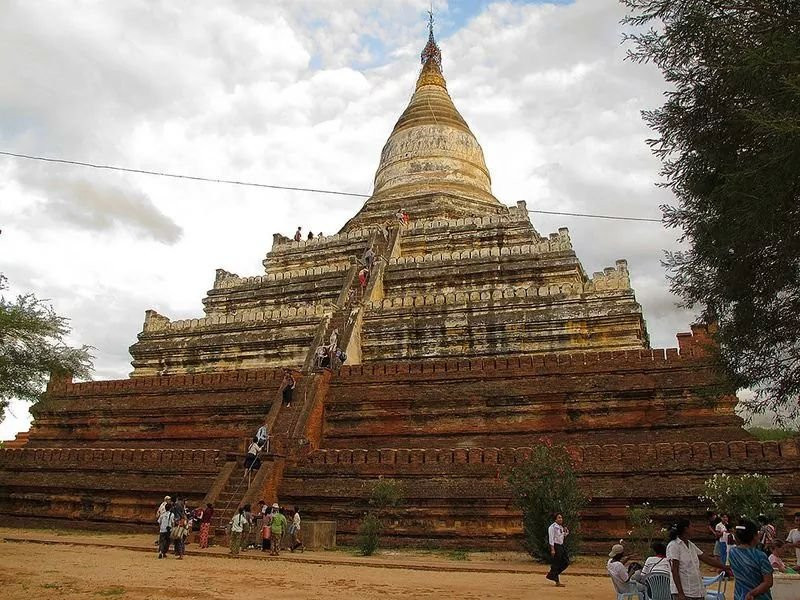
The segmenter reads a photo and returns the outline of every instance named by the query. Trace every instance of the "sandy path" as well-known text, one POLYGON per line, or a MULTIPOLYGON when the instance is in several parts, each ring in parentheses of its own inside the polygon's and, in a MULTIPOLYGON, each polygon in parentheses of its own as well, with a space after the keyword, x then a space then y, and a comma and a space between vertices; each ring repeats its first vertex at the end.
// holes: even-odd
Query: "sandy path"
MULTIPOLYGON (((284 561, 229 559, 219 556, 187 556, 182 562, 173 557, 159 561, 154 554, 116 548, 88 547, 11 542, 0 544, 0 596, 8 600, 43 598, 87 599, 116 598, 135 600, 250 598, 263 597, 287 599, 302 598, 355 600, 379 598, 385 600, 397 598, 478 600, 485 599, 529 599, 598 600, 612 597, 611 586, 606 577, 566 577, 567 588, 556 589, 539 573, 504 573, 436 572, 397 568, 366 568, 357 564, 316 564, 292 560, 284 561)), ((427 564, 453 567, 454 562, 430 556, 427 564)))

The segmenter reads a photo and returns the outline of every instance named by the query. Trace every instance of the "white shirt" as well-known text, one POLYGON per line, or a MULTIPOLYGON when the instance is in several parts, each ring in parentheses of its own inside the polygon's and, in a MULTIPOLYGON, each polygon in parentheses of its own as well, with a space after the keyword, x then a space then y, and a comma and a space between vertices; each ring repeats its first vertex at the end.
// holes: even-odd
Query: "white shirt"
POLYGON ((252 442, 246 453, 256 455, 260 452, 261 448, 256 442, 252 442))
POLYGON ((629 576, 628 571, 625 565, 619 561, 614 561, 613 559, 609 559, 607 566, 607 570, 617 591, 621 591, 626 588, 629 580, 629 576))
MULTIPOLYGON (((666 555, 669 562, 677 560, 679 564, 679 575, 685 597, 705 597, 705 587, 703 583, 699 565, 699 556, 704 553, 691 541, 685 542, 677 538, 668 544, 666 555)), ((678 590, 673 577, 670 577, 670 584, 671 594, 677 594, 678 590)))
POLYGON ((301 518, 299 512, 295 512, 293 518, 293 525, 297 531, 300 529, 301 522, 301 518))
POLYGON ((669 561, 667 558, 663 558, 656 556, 651 556, 646 559, 641 572, 643 576, 653 573, 663 573, 669 575, 670 571, 669 561))
MULTIPOLYGON (((800 528, 793 528, 789 533, 787 537, 786 541, 793 544, 800 544, 800 528)), ((800 547, 795 549, 797 564, 800 565, 800 547)))
POLYGON ((170 512, 165 511, 160 515, 158 519, 159 529, 160 533, 165 533, 171 529, 174 524, 175 520, 174 515, 170 512))
POLYGON ((241 533, 243 530, 243 525, 247 522, 247 518, 244 513, 238 513, 231 519, 231 531, 241 533))
POLYGON ((160 505, 157 510, 157 521, 165 511, 167 502, 165 501, 160 504, 160 505))
POLYGON ((564 539, 569 533, 567 529, 561 525, 560 526, 557 522, 553 522, 548 529, 548 541, 551 546, 560 545, 564 545, 564 539))
POLYGON ((727 526, 724 523, 720 522, 715 526, 715 530, 720 534, 719 541, 723 543, 728 543, 728 539, 729 539, 727 526))

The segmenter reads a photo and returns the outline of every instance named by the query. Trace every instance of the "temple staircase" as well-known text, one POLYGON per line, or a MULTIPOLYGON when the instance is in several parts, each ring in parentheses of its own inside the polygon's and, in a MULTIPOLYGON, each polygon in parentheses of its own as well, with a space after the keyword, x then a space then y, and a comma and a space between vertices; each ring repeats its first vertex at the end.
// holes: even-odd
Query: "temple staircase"
POLYGON ((224 529, 239 507, 248 504, 254 505, 261 499, 268 503, 277 502, 277 492, 287 464, 295 465, 321 445, 324 403, 329 387, 331 369, 315 369, 315 356, 317 347, 328 342, 334 329, 339 331, 338 347, 345 349, 349 363, 360 364, 360 325, 364 302, 381 298, 383 274, 390 259, 397 251, 401 228, 395 227, 384 231, 377 231, 370 237, 369 245, 373 247, 376 256, 370 278, 362 297, 357 275, 363 264, 354 257, 332 314, 321 321, 300 373, 295 373, 296 385, 290 406, 284 406, 281 392, 276 393, 265 420, 270 437, 270 449, 259 457, 263 463, 258 471, 247 473, 243 465, 243 455, 229 454, 228 459, 204 502, 212 502, 216 510, 214 528, 218 534, 224 529))

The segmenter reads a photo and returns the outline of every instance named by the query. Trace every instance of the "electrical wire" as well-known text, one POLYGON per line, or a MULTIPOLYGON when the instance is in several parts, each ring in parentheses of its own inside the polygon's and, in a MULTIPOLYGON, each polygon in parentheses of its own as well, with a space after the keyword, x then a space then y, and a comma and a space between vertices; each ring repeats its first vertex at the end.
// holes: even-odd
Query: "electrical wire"
MULTIPOLYGON (((29 160, 86 167, 91 168, 188 180, 253 187, 282 190, 365 198, 370 198, 370 194, 364 194, 323 189, 281 185, 198 176, 124 167, 115 165, 92 163, 81 161, 24 154, 5 151, 0 151, 0 155, 29 160)), ((621 216, 539 210, 528 209, 529 213, 550 215, 617 220, 661 223, 661 219, 653 218, 621 216)))

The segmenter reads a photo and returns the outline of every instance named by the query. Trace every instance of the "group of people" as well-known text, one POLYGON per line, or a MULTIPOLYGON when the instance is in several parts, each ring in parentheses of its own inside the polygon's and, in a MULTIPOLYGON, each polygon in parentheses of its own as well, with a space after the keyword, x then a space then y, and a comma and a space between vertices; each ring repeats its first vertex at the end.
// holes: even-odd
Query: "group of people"
POLYGON ((279 555, 281 550, 285 545, 284 538, 287 540, 289 549, 293 552, 297 550, 304 551, 301 535, 301 518, 299 508, 288 511, 277 503, 268 506, 264 500, 259 500, 257 511, 253 511, 250 504, 240 507, 229 523, 230 539, 230 554, 234 556, 247 549, 260 547, 262 552, 270 551, 272 555, 279 555))
POLYGON ((176 496, 174 502, 170 496, 166 496, 156 511, 156 521, 159 527, 159 536, 157 542, 159 559, 166 558, 172 545, 176 556, 181 560, 184 555, 188 537, 195 525, 199 523, 199 547, 204 548, 208 547, 209 534, 214 512, 213 504, 208 503, 205 508, 199 507, 192 509, 187 506, 184 499, 176 496))
POLYGON ((334 328, 330 336, 327 344, 323 344, 318 347, 315 354, 315 367, 322 369, 332 369, 340 367, 346 361, 347 357, 345 353, 338 345, 339 339, 339 333, 338 328, 334 328))
MULTIPOLYGON (((297 230, 294 236, 294 241, 299 242, 302 240, 303 236, 302 231, 302 227, 298 226, 297 230)), ((313 240, 315 237, 312 231, 309 231, 307 235, 307 240, 313 240)), ((324 238, 322 231, 315 236, 318 238, 324 238)))
MULTIPOLYGON (((782 551, 787 548, 795 548, 798 570, 800 570, 800 512, 794 515, 794 527, 789 533, 785 542, 778 539, 774 525, 765 517, 759 518, 759 524, 743 518, 735 527, 730 527, 727 515, 710 515, 709 525, 717 540, 713 556, 706 555, 691 540, 692 530, 689 520, 681 520, 669 527, 667 541, 656 540, 651 546, 653 553, 643 564, 636 562, 621 543, 613 545, 608 555, 607 570, 617 593, 644 598, 648 585, 648 579, 657 574, 669 579, 670 592, 674 600, 705 600, 706 589, 700 569, 701 562, 730 577, 735 577, 734 596, 735 600, 771 600, 770 590, 773 584, 773 572, 793 573, 797 571, 786 566, 782 558, 782 551)), ((570 534, 561 514, 557 514, 547 532, 551 558, 551 568, 546 577, 560 587, 564 585, 560 580, 560 576, 570 563, 565 546, 565 538, 570 534)))

